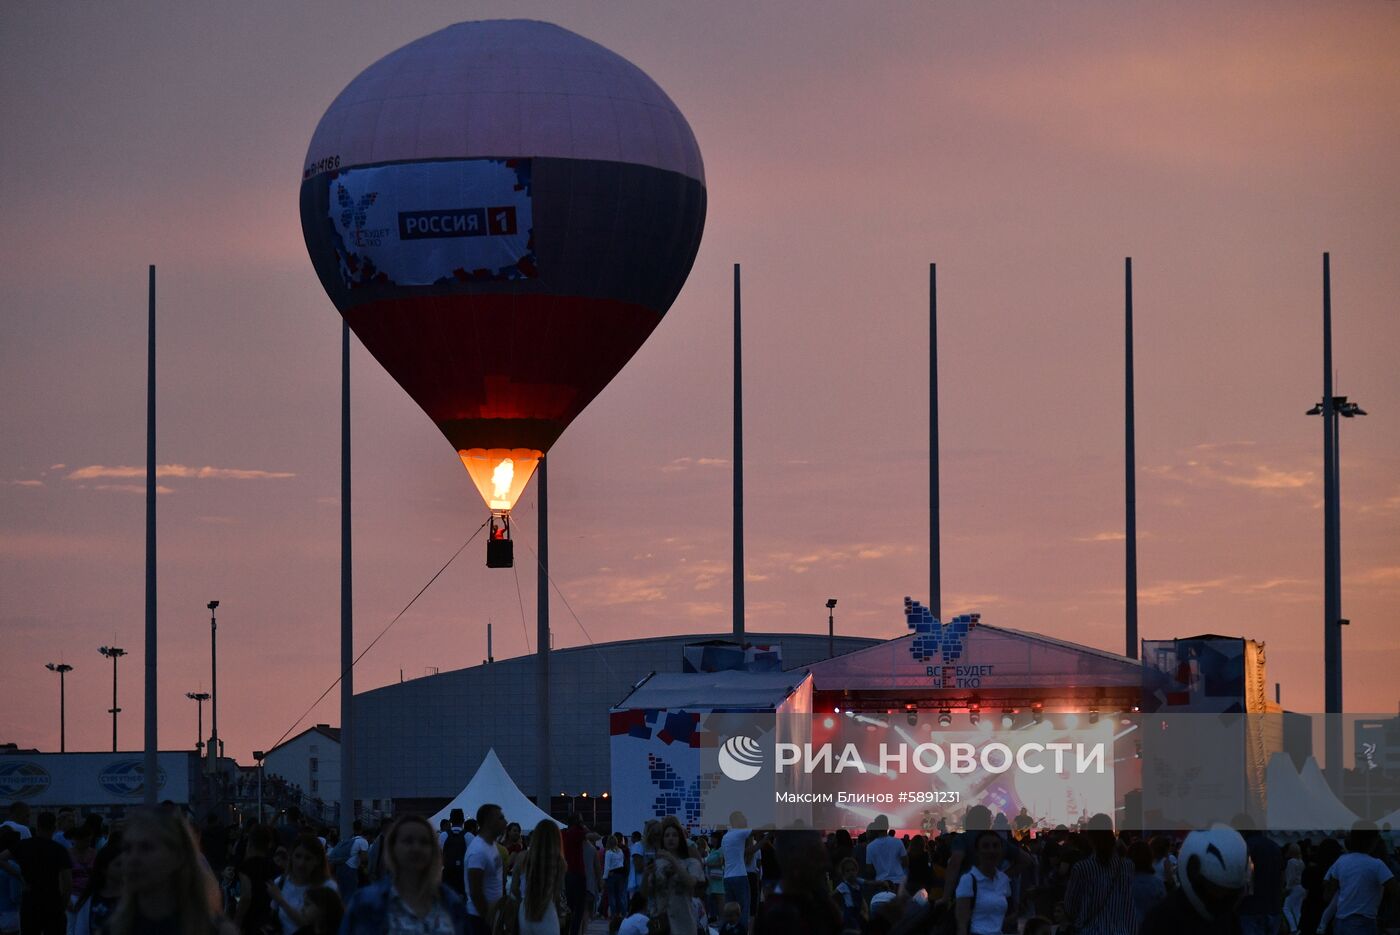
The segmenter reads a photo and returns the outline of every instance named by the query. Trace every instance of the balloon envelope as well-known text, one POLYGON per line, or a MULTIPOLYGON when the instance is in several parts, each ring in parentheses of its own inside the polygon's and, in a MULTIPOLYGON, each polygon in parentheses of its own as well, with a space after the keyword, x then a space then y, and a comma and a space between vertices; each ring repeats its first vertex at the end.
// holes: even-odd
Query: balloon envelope
POLYGON ((325 289, 362 343, 436 423, 467 466, 488 504, 517 497, 538 458, 634 354, 670 307, 692 268, 703 228, 707 198, 700 152, 687 122, 664 92, 637 67, 601 46, 557 26, 531 20, 459 23, 411 43, 365 69, 331 104, 312 137, 299 194, 303 232, 312 262, 325 289), (498 497, 503 448, 515 453, 506 496, 498 497), (472 466, 484 458, 490 461, 484 479, 472 466))

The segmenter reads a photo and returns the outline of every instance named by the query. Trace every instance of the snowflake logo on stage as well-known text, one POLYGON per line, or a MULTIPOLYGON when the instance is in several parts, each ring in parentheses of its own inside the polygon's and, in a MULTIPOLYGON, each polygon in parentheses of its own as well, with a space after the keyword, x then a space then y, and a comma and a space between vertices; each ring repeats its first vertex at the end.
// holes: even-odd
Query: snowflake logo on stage
POLYGON ((980 614, 965 614, 954 617, 946 625, 934 618, 930 609, 906 596, 905 601, 906 622, 915 635, 910 645, 910 653, 916 661, 925 662, 936 659, 943 665, 950 665, 961 657, 969 631, 980 621, 980 614))
POLYGON ((652 804, 653 814, 657 816, 676 815, 687 828, 697 826, 701 816, 703 796, 714 788, 719 780, 718 774, 705 774, 687 781, 664 759, 653 753, 648 753, 648 766, 652 787, 656 794, 652 804))
POLYGON ((361 228, 366 224, 368 208, 374 205, 378 192, 371 192, 361 196, 357 201, 352 199, 343 185, 337 184, 337 199, 342 210, 340 218, 341 227, 348 230, 361 228))

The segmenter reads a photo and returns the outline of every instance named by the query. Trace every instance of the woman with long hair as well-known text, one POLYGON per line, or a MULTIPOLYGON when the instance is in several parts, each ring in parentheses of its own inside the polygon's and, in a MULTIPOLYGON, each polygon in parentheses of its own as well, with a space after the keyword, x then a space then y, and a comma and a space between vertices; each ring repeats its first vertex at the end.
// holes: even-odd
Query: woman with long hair
POLYGON ((96 854, 87 886, 78 896, 74 916, 73 935, 104 935, 108 930, 108 921, 122 894, 124 871, 124 863, 121 852, 121 834, 116 832, 96 854))
POLYGON ((237 931, 219 912, 220 893, 217 882, 201 860, 192 830, 177 812, 154 809, 139 809, 129 816, 122 837, 123 888, 121 896, 111 916, 107 931, 113 935, 231 935, 237 931))
POLYGON ((653 919, 664 916, 673 935, 686 935, 697 930, 698 920, 692 900, 697 893, 697 888, 706 881, 700 861, 691 855, 684 828, 675 816, 665 816, 657 828, 657 847, 655 859, 645 875, 644 888, 649 897, 653 919))
POLYGON ((609 918, 621 918, 626 908, 626 852, 623 846, 620 832, 609 835, 606 842, 607 846, 604 855, 604 872, 603 879, 606 896, 606 910, 609 918))
POLYGON ((274 916, 283 935, 291 935, 309 923, 304 910, 308 891, 321 886, 336 891, 336 884, 331 878, 330 869, 325 850, 319 839, 312 834, 301 834, 290 851, 288 872, 268 885, 268 894, 274 904, 274 916))
POLYGON ((442 882, 442 857, 436 832, 424 817, 410 814, 396 820, 388 833, 385 844, 386 877, 357 891, 347 905, 341 931, 345 935, 382 935, 400 932, 451 932, 455 935, 464 935, 468 930, 468 914, 463 898, 442 882))
POLYGON ((519 904, 517 915, 519 935, 559 935, 562 927, 557 908, 564 894, 564 878, 566 867, 560 830, 555 822, 544 818, 534 828, 529 838, 529 843, 520 861, 520 870, 513 884, 519 904))

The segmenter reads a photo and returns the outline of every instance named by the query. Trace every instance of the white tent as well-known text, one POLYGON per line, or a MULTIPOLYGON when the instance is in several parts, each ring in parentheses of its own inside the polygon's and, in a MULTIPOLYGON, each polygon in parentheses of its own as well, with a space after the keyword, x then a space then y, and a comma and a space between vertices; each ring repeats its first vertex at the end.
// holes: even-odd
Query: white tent
POLYGON ((1315 759, 1309 756, 1300 772, 1296 769, 1286 753, 1273 753, 1267 768, 1268 814, 1269 827, 1284 830, 1349 830, 1358 817, 1339 801, 1331 790, 1315 759))
POLYGON ((527 836, 539 822, 551 818, 519 790, 492 747, 488 752, 479 768, 463 790, 446 806, 429 819, 433 827, 437 828, 442 820, 447 819, 454 808, 460 808, 467 818, 475 818, 477 810, 482 804, 493 803, 501 807, 508 822, 518 822, 527 836))

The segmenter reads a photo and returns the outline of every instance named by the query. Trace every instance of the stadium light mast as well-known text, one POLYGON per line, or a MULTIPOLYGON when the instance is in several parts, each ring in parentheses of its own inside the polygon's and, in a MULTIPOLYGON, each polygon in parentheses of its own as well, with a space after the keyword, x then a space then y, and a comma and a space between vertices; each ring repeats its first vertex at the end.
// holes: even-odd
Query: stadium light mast
POLYGON ((66 752, 66 673, 73 670, 73 666, 62 663, 56 664, 47 662, 46 667, 49 671, 57 672, 60 676, 60 752, 66 752))
POLYGON ((828 642, 828 658, 834 657, 834 609, 837 604, 837 598, 829 598, 825 605, 828 610, 829 637, 828 642))
POLYGON ((210 600, 206 606, 210 613, 211 635, 211 736, 207 771, 211 773, 217 772, 219 751, 217 713, 217 630, 216 611, 220 604, 219 600, 210 600))
POLYGON ((202 724, 202 718, 203 702, 210 699, 211 695, 207 692, 186 692, 186 698, 198 701, 198 721, 196 750, 202 752, 204 747, 202 724))
POLYGON ((112 751, 117 753, 118 745, 118 721, 117 717, 121 710, 117 703, 117 661, 128 652, 122 648, 110 646, 101 646, 98 651, 103 655, 111 659, 113 665, 112 706, 109 710, 112 716, 112 751))
POLYGON ((1343 711, 1343 671, 1341 627, 1350 623, 1342 617, 1340 555, 1339 426, 1338 417, 1351 418, 1368 414, 1359 405, 1343 396, 1334 396, 1333 382, 1330 253, 1324 252, 1323 259, 1323 397, 1307 414, 1323 416, 1324 501, 1324 656, 1326 732, 1325 743, 1327 764, 1326 773, 1332 790, 1340 794, 1343 781, 1342 727, 1339 721, 1343 711))

